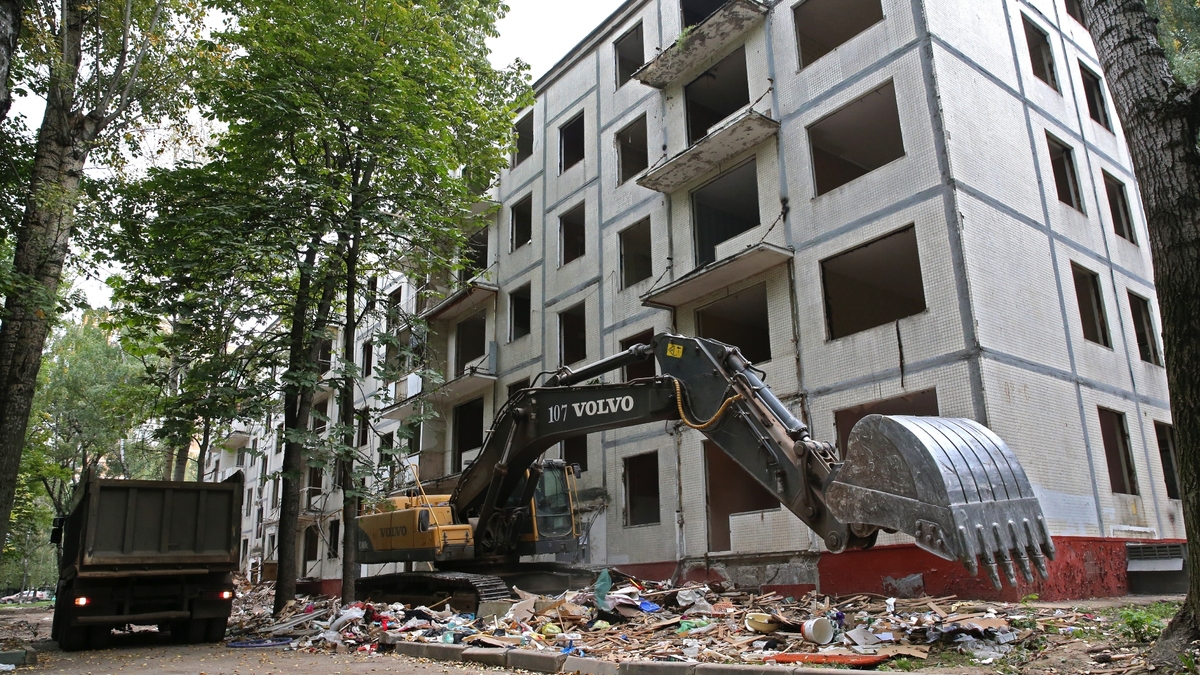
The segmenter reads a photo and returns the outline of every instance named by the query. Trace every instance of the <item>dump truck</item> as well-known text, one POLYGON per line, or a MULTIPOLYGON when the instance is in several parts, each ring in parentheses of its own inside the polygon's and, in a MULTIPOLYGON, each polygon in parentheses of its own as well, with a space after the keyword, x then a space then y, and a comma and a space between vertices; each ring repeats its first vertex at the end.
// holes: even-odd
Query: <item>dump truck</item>
POLYGON ((1039 503, 1027 475, 1012 450, 994 433, 971 419, 870 415, 855 424, 844 450, 811 437, 809 429, 764 383, 765 376, 734 347, 711 339, 665 334, 577 370, 563 368, 540 385, 515 392, 498 412, 477 458, 457 478, 453 491, 416 489, 390 498, 357 519, 361 563, 427 563, 436 569, 361 578, 357 587, 362 598, 391 599, 446 597, 457 607, 506 598, 514 579, 525 578, 519 588, 529 590, 538 575, 569 579, 573 572, 523 561, 532 555, 575 552, 580 544, 573 467, 541 457, 548 448, 570 437, 656 422, 674 422, 700 431, 810 528, 832 553, 873 547, 880 531, 910 534, 918 546, 942 558, 961 562, 973 576, 983 571, 996 588, 1038 575, 1045 578, 1056 551, 1039 503), (604 375, 646 359, 656 359, 661 375, 614 383, 601 382, 604 375))
POLYGON ((51 637, 66 651, 103 648, 111 640, 113 628, 152 624, 182 643, 218 642, 224 638, 234 595, 232 573, 238 570, 243 480, 239 471, 221 483, 205 483, 103 479, 95 471, 85 474, 74 491, 69 514, 55 519, 50 541, 62 547, 51 637))

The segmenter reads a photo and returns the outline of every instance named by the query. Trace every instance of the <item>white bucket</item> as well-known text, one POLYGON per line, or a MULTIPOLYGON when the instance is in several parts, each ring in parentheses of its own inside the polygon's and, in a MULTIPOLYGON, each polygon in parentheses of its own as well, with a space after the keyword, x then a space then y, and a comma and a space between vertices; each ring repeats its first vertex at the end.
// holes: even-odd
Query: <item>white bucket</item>
POLYGON ((833 639, 835 630, 832 622, 824 618, 815 618, 807 621, 803 623, 801 632, 804 639, 810 642, 821 645, 829 644, 833 639))

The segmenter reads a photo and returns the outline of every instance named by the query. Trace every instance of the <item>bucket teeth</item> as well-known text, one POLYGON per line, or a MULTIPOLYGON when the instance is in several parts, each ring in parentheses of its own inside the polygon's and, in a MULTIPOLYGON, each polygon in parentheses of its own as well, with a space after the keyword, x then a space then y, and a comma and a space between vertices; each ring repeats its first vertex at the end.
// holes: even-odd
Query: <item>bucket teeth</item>
POLYGON ((961 561, 974 577, 982 567, 995 587, 1002 588, 1002 578, 1015 587, 1019 578, 1032 581, 1034 568, 1043 579, 1048 575, 1046 559, 1053 560, 1055 549, 1034 489, 1016 456, 999 437, 975 421, 949 418, 869 415, 861 420, 850 433, 845 458, 829 481, 825 497, 831 514, 841 522, 874 526, 911 535, 919 547, 945 559, 961 561))

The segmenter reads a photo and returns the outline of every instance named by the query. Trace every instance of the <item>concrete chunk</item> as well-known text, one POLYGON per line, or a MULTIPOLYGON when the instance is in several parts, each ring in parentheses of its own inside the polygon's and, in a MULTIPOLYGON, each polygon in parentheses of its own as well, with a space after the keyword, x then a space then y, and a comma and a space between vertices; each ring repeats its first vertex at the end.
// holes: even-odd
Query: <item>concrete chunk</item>
POLYGON ((561 671, 566 658, 563 654, 553 650, 541 651, 514 649, 508 651, 506 666, 510 668, 545 673, 557 673, 561 671))
POLYGON ((693 675, 697 664, 693 663, 670 662, 637 661, 620 663, 618 670, 618 675, 693 675))
POLYGON ((725 664, 700 664, 696 666, 694 675, 793 675, 793 670, 787 666, 769 664, 757 665, 725 664))
POLYGON ((507 666, 506 653, 507 650, 498 648, 494 649, 482 648, 469 648, 462 652, 461 657, 463 661, 477 663, 490 666, 503 667, 507 666))
POLYGON ((395 653, 417 658, 421 658, 426 656, 424 648, 426 645, 421 643, 402 641, 395 641, 391 643, 395 653))
POLYGON ((569 656, 565 660, 562 668, 562 672, 567 673, 579 673, 582 675, 618 675, 618 664, 614 662, 605 661, 597 659, 569 656))

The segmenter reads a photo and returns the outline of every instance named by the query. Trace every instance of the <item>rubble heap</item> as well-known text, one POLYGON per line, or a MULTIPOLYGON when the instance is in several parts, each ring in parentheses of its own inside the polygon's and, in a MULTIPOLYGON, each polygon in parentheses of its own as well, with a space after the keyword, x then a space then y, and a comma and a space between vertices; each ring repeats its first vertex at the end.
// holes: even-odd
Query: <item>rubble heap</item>
MULTIPOLYGON (((240 588, 229 630, 234 640, 292 638, 291 649, 369 652, 388 651, 399 642, 435 642, 485 648, 538 650, 615 661, 645 660, 725 663, 878 665, 896 657, 920 661, 945 649, 964 653, 977 664, 990 665, 1020 647, 1045 648, 1047 636, 1059 642, 1103 637, 1106 618, 1062 609, 1038 609, 1029 604, 959 602, 953 597, 900 599, 871 595, 833 598, 813 592, 801 598, 726 590, 719 585, 654 583, 605 573, 593 587, 548 598, 518 591, 519 600, 496 607, 489 603, 477 617, 442 606, 433 607, 358 603, 343 607, 334 599, 303 597, 289 604, 279 617, 272 617, 273 586, 240 588)), ((1092 661, 1132 667, 1141 661, 1136 649, 1129 653, 1095 650, 1092 661)))

